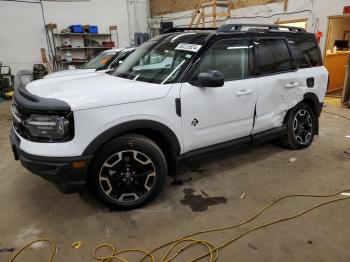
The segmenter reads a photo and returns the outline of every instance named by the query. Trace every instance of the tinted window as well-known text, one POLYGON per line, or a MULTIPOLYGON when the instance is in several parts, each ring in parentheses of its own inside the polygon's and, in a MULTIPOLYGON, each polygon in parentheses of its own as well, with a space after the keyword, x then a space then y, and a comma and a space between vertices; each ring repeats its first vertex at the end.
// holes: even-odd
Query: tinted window
POLYGON ((314 35, 312 34, 306 33, 308 34, 294 34, 287 37, 294 42, 297 47, 301 50, 303 56, 307 63, 309 67, 316 66, 321 66, 322 64, 322 57, 321 57, 318 45, 314 35))
POLYGON ((292 69, 291 61, 291 57, 287 46, 285 40, 281 39, 261 39, 259 42, 259 58, 260 72, 263 74, 274 73, 286 71, 292 69))
POLYGON ((228 39, 219 41, 212 46, 204 55, 197 71, 197 75, 201 72, 206 72, 210 70, 216 70, 221 72, 224 76, 226 81, 238 79, 242 79, 248 77, 250 73, 249 63, 249 59, 254 57, 251 55, 253 47, 249 44, 249 40, 238 40, 228 39))
POLYGON ((304 57, 311 66, 321 66, 322 64, 322 60, 320 55, 318 46, 316 41, 306 41, 304 42, 295 42, 302 52, 304 57))
POLYGON ((312 66, 308 60, 305 57, 303 53, 300 49, 294 42, 290 40, 289 43, 291 53, 294 60, 295 66, 295 67, 300 68, 307 68, 312 66))

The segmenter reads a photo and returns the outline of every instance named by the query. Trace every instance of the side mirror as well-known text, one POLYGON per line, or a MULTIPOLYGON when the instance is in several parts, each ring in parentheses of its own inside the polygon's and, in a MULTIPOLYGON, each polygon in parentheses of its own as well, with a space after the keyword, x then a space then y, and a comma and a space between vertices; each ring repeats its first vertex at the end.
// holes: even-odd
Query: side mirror
POLYGON ((224 75, 219 71, 215 70, 211 70, 207 72, 203 72, 198 75, 198 80, 197 82, 199 87, 220 87, 224 85, 224 75))

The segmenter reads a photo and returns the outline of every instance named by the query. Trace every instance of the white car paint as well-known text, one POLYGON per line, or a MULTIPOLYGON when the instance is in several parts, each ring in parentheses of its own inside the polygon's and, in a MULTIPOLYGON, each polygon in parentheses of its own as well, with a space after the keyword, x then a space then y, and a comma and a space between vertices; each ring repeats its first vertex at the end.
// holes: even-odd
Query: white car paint
MULTIPOLYGON (((118 90, 118 86, 115 87, 114 99, 121 101, 125 99, 133 100, 137 99, 137 95, 149 93, 147 100, 140 101, 136 103, 124 103, 117 105, 94 107, 96 101, 89 101, 92 103, 85 109, 73 109, 74 115, 75 135, 72 141, 61 143, 40 143, 34 142, 24 139, 17 134, 21 141, 20 146, 21 150, 31 154, 56 157, 75 156, 81 155, 86 147, 96 136, 109 128, 126 121, 135 120, 153 120, 168 126, 174 133, 179 141, 182 141, 181 126, 181 118, 177 117, 175 112, 174 101, 180 92, 181 84, 157 85, 148 84, 140 82, 139 87, 135 87, 140 91, 132 91, 132 82, 128 87, 122 86, 123 90, 129 92, 129 96, 123 92, 118 90), (142 85, 145 85, 142 90, 142 85)), ((112 89, 106 88, 107 92, 100 92, 101 102, 103 102, 102 97, 107 100, 111 95, 112 89)), ((116 83, 122 83, 126 79, 116 78, 116 83)), ((78 101, 78 94, 73 100, 78 101)), ((96 98, 97 94, 95 89, 94 95, 96 98)), ((30 90, 35 90, 31 86, 30 90)), ((134 84, 138 84, 135 80, 134 84)), ((47 95, 46 97, 52 97, 47 95)))
POLYGON ((184 151, 189 151, 194 149, 203 147, 250 135, 253 125, 254 109, 257 98, 257 84, 255 79, 245 79, 247 80, 226 81, 223 87, 217 88, 202 88, 194 86, 188 83, 184 83, 181 89, 181 98, 183 115, 182 119, 184 151), (198 119, 199 123, 194 127, 191 123, 194 118, 198 119))
POLYGON ((94 69, 68 69, 70 70, 65 70, 59 71, 49 74, 44 77, 44 79, 50 79, 60 77, 74 76, 72 78, 81 76, 81 75, 85 76, 85 74, 95 73, 97 71, 94 69))
POLYGON ((159 99, 166 96, 172 85, 163 85, 140 82, 117 77, 106 74, 102 74, 78 79, 65 79, 61 80, 57 79, 47 80, 45 79, 36 81, 29 83, 26 87, 28 91, 35 95, 46 98, 53 98, 65 101, 70 105, 73 111, 99 107, 103 107, 137 102, 149 100, 159 99))
POLYGON ((305 93, 314 93, 318 98, 320 102, 322 102, 326 93, 327 87, 328 73, 324 66, 318 67, 300 69, 296 71, 282 74, 278 74, 259 77, 257 83, 258 96, 256 112, 256 116, 253 133, 254 134, 270 129, 281 126, 284 118, 288 110, 293 107, 302 100, 305 93), (309 77, 314 77, 315 81, 315 86, 318 88, 308 88, 306 85, 306 79, 309 77))

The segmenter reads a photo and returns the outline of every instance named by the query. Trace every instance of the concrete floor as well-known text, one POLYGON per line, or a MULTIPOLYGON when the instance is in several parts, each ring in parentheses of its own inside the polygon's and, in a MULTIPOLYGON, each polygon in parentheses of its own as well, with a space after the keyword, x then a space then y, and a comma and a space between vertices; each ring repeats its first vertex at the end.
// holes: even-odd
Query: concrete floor
MULTIPOLYGON (((186 234, 211 227, 238 223, 278 197, 287 194, 301 193, 326 194, 350 187, 349 165, 350 155, 343 152, 350 147, 350 139, 344 136, 350 135, 350 121, 323 112, 320 122, 320 134, 310 148, 300 151, 284 150, 272 144, 265 144, 250 150, 200 161, 187 166, 182 177, 184 184, 179 186, 170 186, 170 179, 160 196, 152 203, 141 209, 124 212, 112 212, 95 201, 85 192, 79 194, 63 195, 53 185, 30 173, 13 160, 8 140, 8 132, 11 123, 8 119, 10 102, 1 102, 0 110, 0 248, 18 248, 28 241, 41 237, 52 238, 57 244, 56 261, 95 261, 91 256, 92 248, 101 243, 112 243, 118 248, 143 248, 148 249, 186 234), (81 241, 84 245, 79 249, 72 249, 71 244, 75 241, 81 241), (287 160, 292 157, 298 159, 293 164, 287 160), (197 195, 193 201, 189 200, 192 194, 197 195)), ((350 211, 350 200, 345 200, 313 211, 292 221, 284 222, 258 231, 244 237, 221 251, 219 261, 350 261, 349 241, 350 237, 349 215, 350 211)), ((256 225, 284 216, 291 215, 324 199, 288 199, 269 211, 256 221, 239 229, 201 236, 218 244, 256 225)), ((17 261, 47 261, 48 248, 43 245, 38 245, 28 251, 17 261)), ((326 110, 350 117, 350 110, 340 107, 335 100, 329 100, 326 110)), ((190 249, 184 256, 195 258, 203 249, 190 249)), ((0 261, 7 261, 10 253, 0 253, 0 261)), ((185 261, 184 257, 177 261, 185 261)))

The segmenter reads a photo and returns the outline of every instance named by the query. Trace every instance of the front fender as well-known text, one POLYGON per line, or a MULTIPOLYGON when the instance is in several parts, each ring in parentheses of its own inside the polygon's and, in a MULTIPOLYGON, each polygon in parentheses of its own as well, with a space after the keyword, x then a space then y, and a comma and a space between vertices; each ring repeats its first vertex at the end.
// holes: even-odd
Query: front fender
POLYGON ((179 154, 181 149, 179 141, 175 134, 170 128, 163 124, 159 122, 151 120, 134 120, 118 124, 106 130, 99 135, 92 141, 89 144, 84 151, 82 155, 92 155, 103 145, 113 138, 119 135, 129 132, 133 132, 133 131, 142 129, 153 130, 156 132, 160 132, 167 140, 170 144, 169 145, 173 151, 177 154, 179 154))

